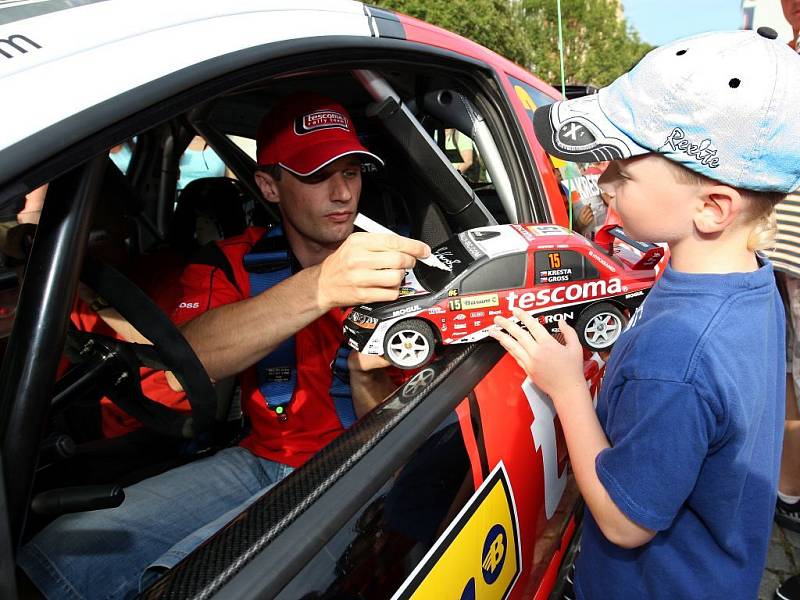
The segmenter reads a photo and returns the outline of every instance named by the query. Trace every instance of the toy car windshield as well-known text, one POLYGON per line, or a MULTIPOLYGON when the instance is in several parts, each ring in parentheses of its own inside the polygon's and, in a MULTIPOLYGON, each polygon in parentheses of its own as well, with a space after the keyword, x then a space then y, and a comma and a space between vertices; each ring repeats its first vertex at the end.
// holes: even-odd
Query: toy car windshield
POLYGON ((451 239, 433 249, 431 253, 436 256, 446 265, 451 268, 450 272, 427 265, 418 260, 413 270, 420 285, 429 292, 434 293, 444 289, 448 283, 454 280, 483 254, 469 239, 467 244, 471 244, 472 254, 465 246, 462 239, 469 232, 465 232, 456 237, 451 239))

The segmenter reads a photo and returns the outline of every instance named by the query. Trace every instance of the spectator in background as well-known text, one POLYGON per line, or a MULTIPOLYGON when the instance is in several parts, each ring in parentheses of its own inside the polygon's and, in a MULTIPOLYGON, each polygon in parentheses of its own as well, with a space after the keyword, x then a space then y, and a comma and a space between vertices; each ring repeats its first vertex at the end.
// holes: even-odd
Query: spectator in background
POLYGON ((453 165, 460 174, 466 175, 474 163, 474 149, 471 140, 466 136, 460 133, 455 129, 449 128, 445 130, 445 150, 448 157, 453 165))
POLYGON ((133 145, 135 144, 135 138, 131 139, 126 141, 113 147, 109 150, 109 156, 114 163, 121 172, 126 176, 132 156, 133 145))
MULTIPOLYGON (((800 192, 796 191, 776 206, 775 212, 778 226, 775 247, 769 254, 775 268, 785 305, 787 317, 787 357, 786 412, 782 457, 775 517, 777 524, 800 533, 800 408, 797 403, 800 396, 800 192)), ((800 31, 800 0, 781 0, 783 14, 792 27, 793 36, 788 45, 797 51, 797 42, 800 31)), ((776 597, 787 600, 800 599, 800 575, 795 575, 783 582, 776 591, 776 597)))
MULTIPOLYGON (((195 135, 180 158, 179 165, 180 174, 177 184, 176 189, 179 194, 192 180, 209 177, 234 176, 221 159, 202 136, 195 135)), ((109 152, 109 157, 123 174, 127 174, 136 140, 133 138, 111 148, 109 152)))
POLYGON ((225 164, 203 137, 198 135, 193 138, 181 157, 179 164, 180 176, 176 187, 179 194, 191 181, 199 178, 212 177, 233 176, 225 164))

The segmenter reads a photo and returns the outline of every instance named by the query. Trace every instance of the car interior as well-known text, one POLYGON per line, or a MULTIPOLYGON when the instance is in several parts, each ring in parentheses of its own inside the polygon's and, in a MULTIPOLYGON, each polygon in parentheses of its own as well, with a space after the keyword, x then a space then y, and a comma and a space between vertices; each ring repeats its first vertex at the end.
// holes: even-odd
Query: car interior
MULTIPOLYGON (((233 236, 253 225, 268 227, 277 222, 277 211, 262 200, 254 181, 254 132, 263 114, 279 99, 298 91, 309 90, 338 99, 351 113, 363 144, 385 161, 385 167, 364 166, 360 211, 386 227, 434 246, 468 228, 529 218, 547 219, 545 203, 531 203, 521 166, 511 159, 510 147, 520 142, 510 135, 500 101, 460 73, 397 63, 361 69, 304 69, 239 85, 222 94, 200 100, 157 123, 147 123, 125 140, 133 150, 125 174, 107 158, 98 178, 98 199, 90 227, 81 280, 154 344, 150 345, 116 340, 70 327, 40 447, 29 507, 20 538, 23 542, 59 514, 117 506, 125 499, 121 487, 236 443, 245 428, 235 378, 211 384, 193 352, 152 297, 154 287, 175 284, 183 267, 208 243, 233 236), (203 136, 234 176, 197 179, 176 195, 178 161, 195 135, 203 136), (172 371, 189 395, 191 414, 177 413, 143 396, 138 378, 140 366, 172 371), (146 426, 126 439, 104 439, 96 426, 98 400, 105 395, 146 426), (478 167, 469 178, 458 173, 445 148, 446 129, 455 129, 471 141, 478 167)), ((15 238, 16 259, 7 250, 0 276, 0 350, 4 353, 13 321, 24 255, 35 240, 31 226, 4 239, 15 238)), ((3 220, 12 222, 23 200, 0 206, 3 220)), ((59 201, 59 187, 51 185, 49 202, 59 201)))

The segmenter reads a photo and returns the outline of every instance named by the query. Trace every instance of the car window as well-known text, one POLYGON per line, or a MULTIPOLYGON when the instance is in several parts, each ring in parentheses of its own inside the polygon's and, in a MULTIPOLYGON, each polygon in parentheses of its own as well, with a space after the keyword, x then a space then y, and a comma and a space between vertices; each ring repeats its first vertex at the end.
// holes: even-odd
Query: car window
POLYGON ((517 253, 496 258, 478 268, 464 278, 461 287, 461 294, 469 294, 517 288, 523 286, 525 282, 527 253, 517 253))
MULTIPOLYGON (((573 218, 573 225, 578 232, 590 238, 598 227, 605 223, 606 207, 602 200, 597 183, 600 174, 604 169, 606 163, 574 163, 551 157, 555 174, 561 185, 564 201, 572 204, 573 218), (591 208, 591 220, 588 214, 583 215, 585 220, 581 220, 581 212, 584 207, 591 208)), ((531 120, 536 109, 553 103, 557 99, 530 85, 514 77, 508 77, 531 120)))
MULTIPOLYGON (((444 147, 445 153, 454 168, 473 186, 492 184, 491 179, 475 142, 467 135, 453 128, 446 128, 444 132, 444 147)), ((440 143, 441 131, 437 131, 434 136, 437 142, 440 143)))
POLYGON ((448 271, 438 268, 429 266, 418 260, 414 269, 414 273, 422 286, 430 292, 435 293, 444 289, 471 265, 475 260, 456 237, 447 242, 433 249, 432 253, 452 270, 448 271))
POLYGON ((599 272, 583 255, 575 251, 550 249, 537 251, 535 259, 536 273, 536 284, 549 284, 599 278, 599 272))

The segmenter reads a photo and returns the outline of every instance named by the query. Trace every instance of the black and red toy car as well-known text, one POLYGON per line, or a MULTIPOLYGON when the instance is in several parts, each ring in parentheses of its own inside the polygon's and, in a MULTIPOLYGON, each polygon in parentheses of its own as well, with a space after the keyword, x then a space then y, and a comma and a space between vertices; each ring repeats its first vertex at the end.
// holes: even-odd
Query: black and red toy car
POLYGON ((476 228, 461 233, 434 249, 433 253, 452 270, 445 271, 419 263, 408 275, 397 302, 356 306, 343 326, 349 346, 363 353, 381 355, 398 367, 408 369, 419 367, 430 360, 437 344, 449 345, 475 342, 486 338, 494 325, 494 316, 512 317, 513 308, 518 307, 537 317, 553 333, 558 332, 558 321, 565 320, 575 328, 582 344, 593 351, 608 349, 615 343, 627 322, 626 311, 637 309, 658 277, 658 264, 665 253, 661 246, 631 241, 617 228, 603 233, 623 241, 609 254, 582 236, 558 225, 546 224, 519 225, 513 224, 476 228))

